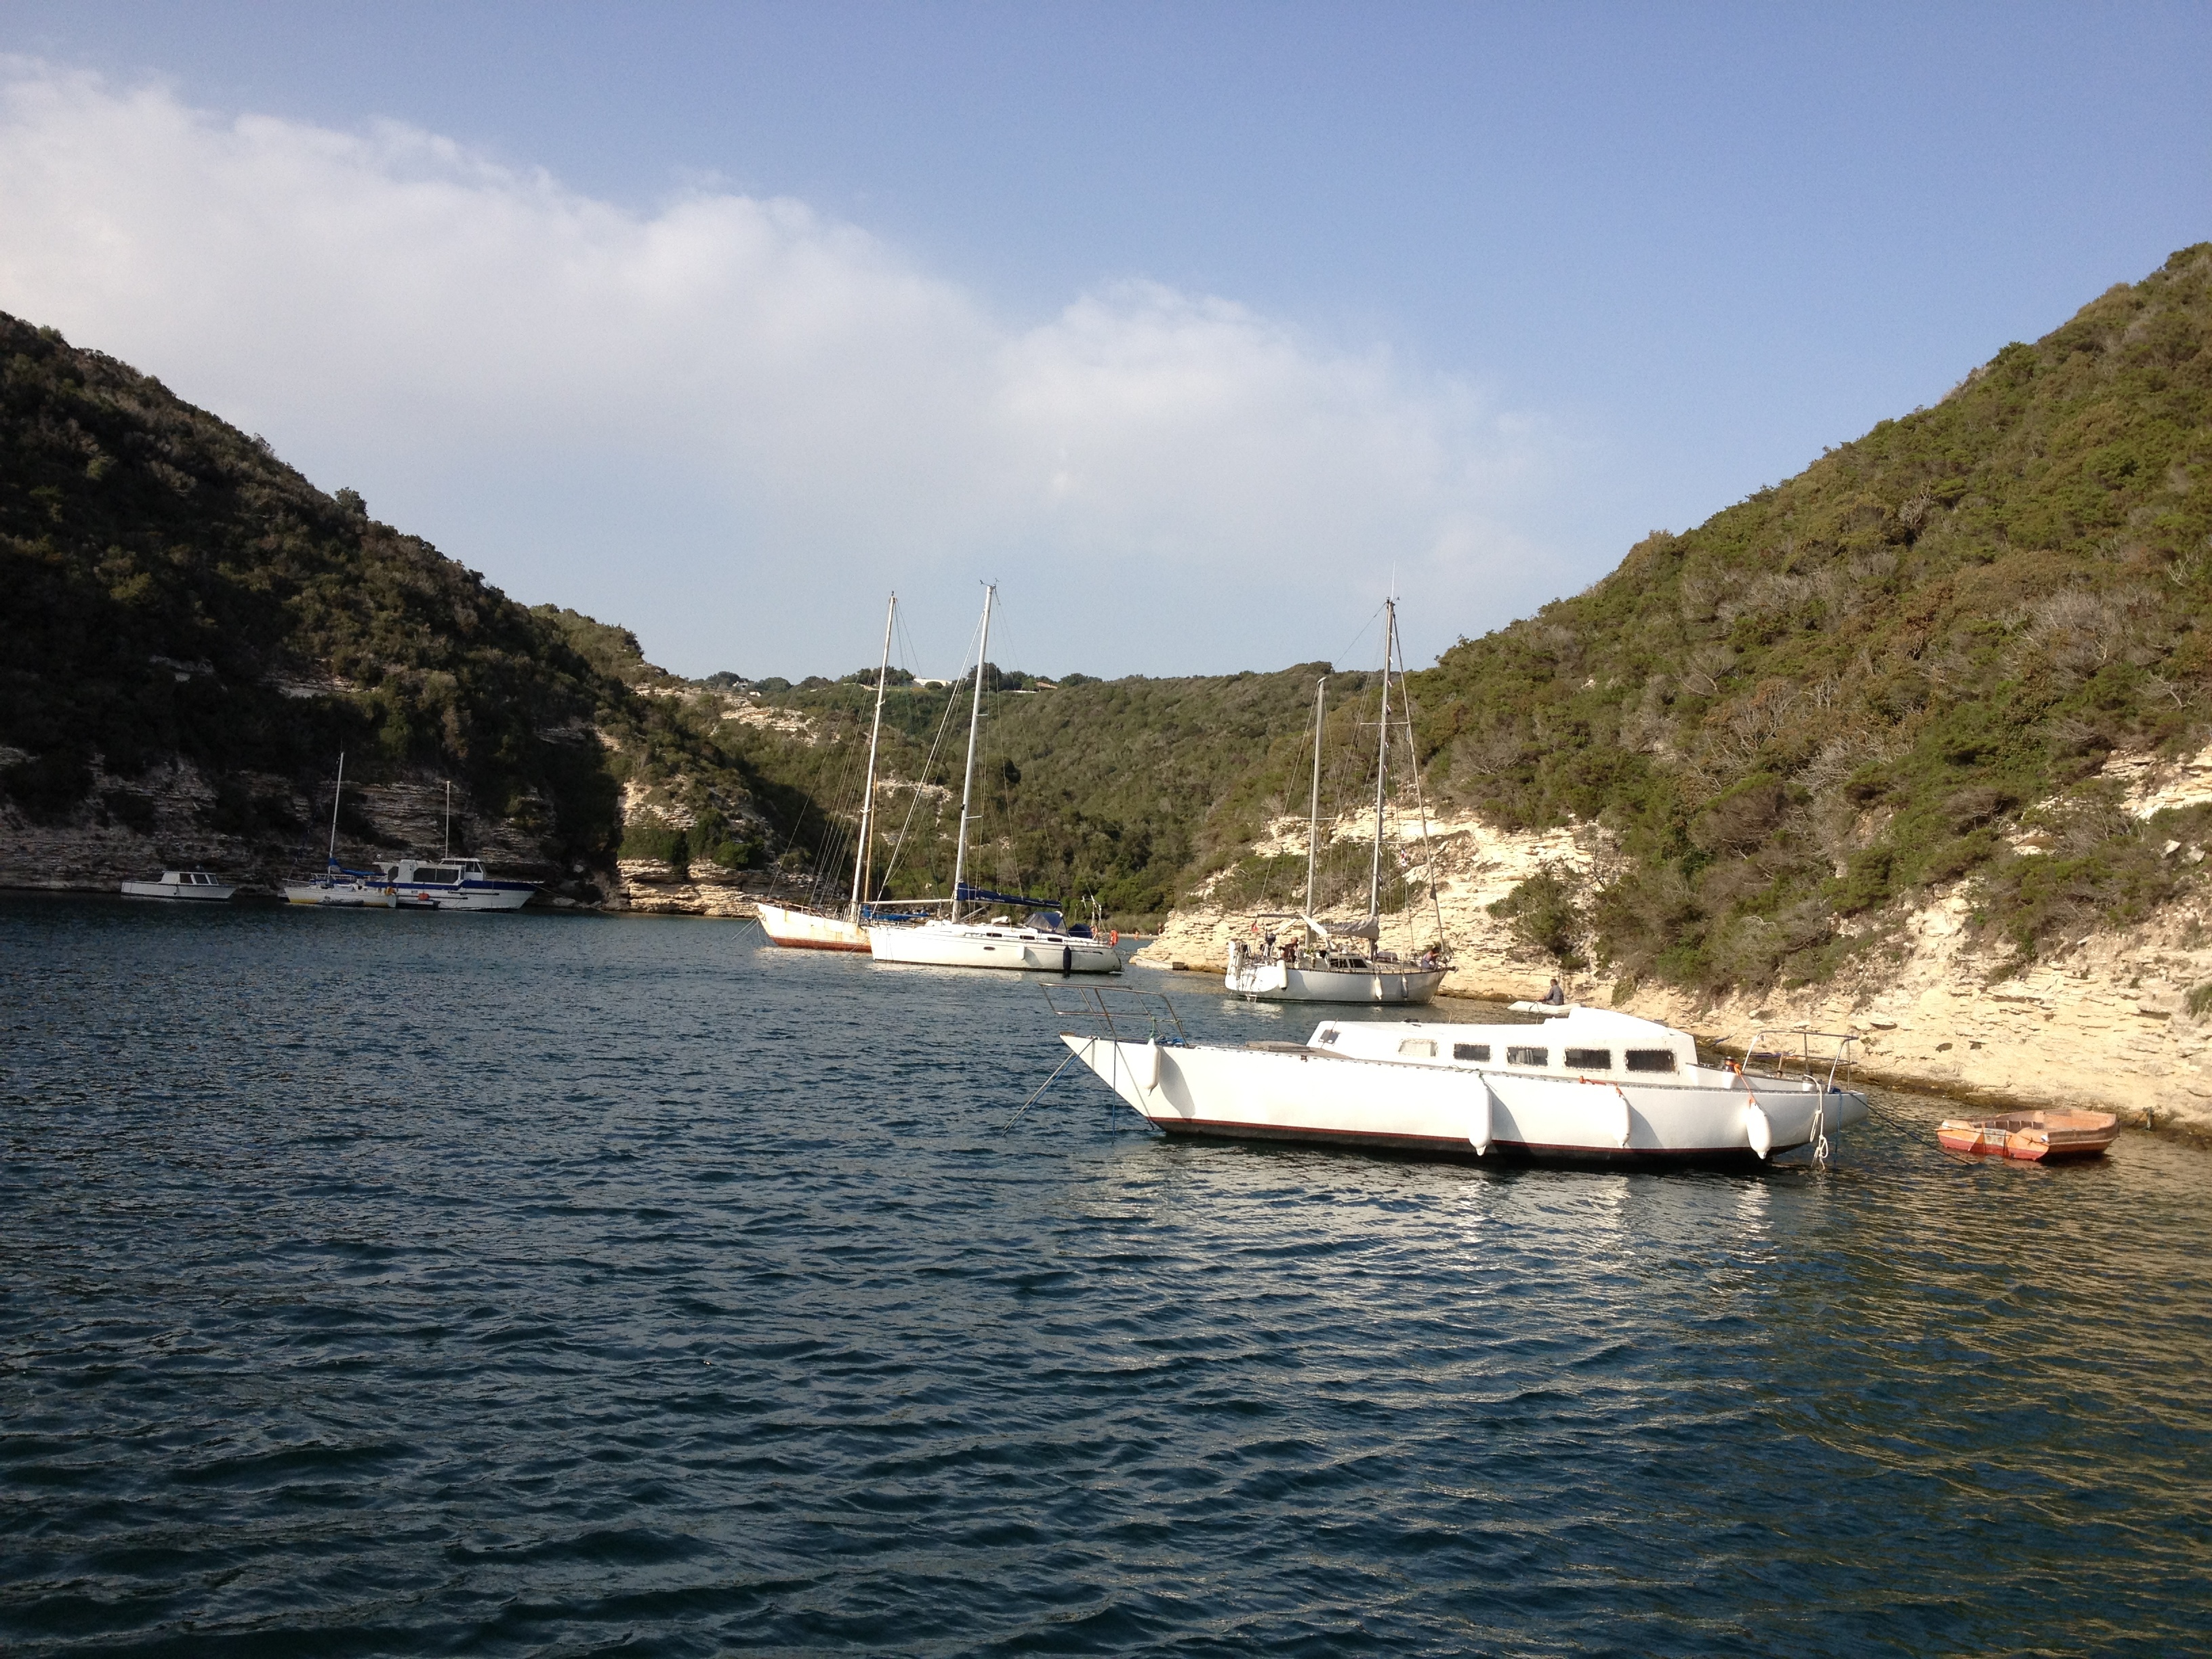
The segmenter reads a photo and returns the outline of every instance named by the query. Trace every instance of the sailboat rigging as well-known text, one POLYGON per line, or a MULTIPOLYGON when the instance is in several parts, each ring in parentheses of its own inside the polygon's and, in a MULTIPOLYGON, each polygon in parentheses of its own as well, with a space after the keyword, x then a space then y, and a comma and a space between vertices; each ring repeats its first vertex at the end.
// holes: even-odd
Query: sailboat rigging
POLYGON ((1386 828, 1392 664, 1400 656, 1394 597, 1385 601, 1384 644, 1369 902, 1366 917, 1351 924, 1324 922, 1315 915, 1316 862, 1321 835, 1320 803, 1321 752, 1324 732, 1326 677, 1316 684, 1305 902, 1302 914, 1257 946, 1232 942, 1224 981, 1226 988, 1251 1000, 1354 1002, 1395 1006, 1425 1004, 1432 999, 1448 969, 1438 948, 1409 963, 1379 947, 1382 866, 1386 828))
POLYGON ((868 945, 877 961, 925 965, 1072 973, 1117 973, 1121 965, 1118 951, 1087 933, 1062 932, 1058 911, 1051 910, 1036 919, 1049 925, 1016 924, 1010 915, 983 920, 963 920, 963 907, 972 902, 1042 907, 1048 902, 970 885, 966 879, 967 840, 973 818, 973 789, 994 585, 987 585, 971 702, 970 720, 954 862, 953 894, 950 915, 907 927, 872 930, 868 945))

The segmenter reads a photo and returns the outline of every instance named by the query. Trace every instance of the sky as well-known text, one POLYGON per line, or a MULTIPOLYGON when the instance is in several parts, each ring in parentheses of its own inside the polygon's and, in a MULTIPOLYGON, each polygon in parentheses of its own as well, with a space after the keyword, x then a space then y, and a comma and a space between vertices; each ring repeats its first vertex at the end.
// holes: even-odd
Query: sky
POLYGON ((1217 672, 1376 658, 1377 606, 1395 586, 1413 664, 1599 579, 1648 531, 1686 528, 1889 416, 1936 401, 1972 367, 2212 233, 2212 7, 1314 4, 161 4, 0 0, 0 307, 130 362, 529 603, 559 602, 634 629, 652 659, 681 673, 840 674, 874 662, 887 591, 901 594, 904 666, 950 673, 967 646, 984 580, 1000 585, 992 658, 1036 673, 1217 672))

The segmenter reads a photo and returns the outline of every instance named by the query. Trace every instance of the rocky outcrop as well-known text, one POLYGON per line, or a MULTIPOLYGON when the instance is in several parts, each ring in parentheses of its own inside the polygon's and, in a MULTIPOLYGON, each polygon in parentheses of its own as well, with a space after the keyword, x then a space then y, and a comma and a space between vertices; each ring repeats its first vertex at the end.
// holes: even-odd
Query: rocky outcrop
POLYGON ((619 860, 619 884, 617 897, 609 906, 638 915, 699 916, 714 918, 750 918, 757 915, 757 899, 766 896, 769 882, 765 877, 696 868, 679 875, 665 860, 626 859, 619 860))
MULTIPOLYGON (((1394 815, 1386 821, 1386 851, 1415 887, 1414 902, 1384 921, 1382 945, 1413 957, 1441 937, 1450 943, 1455 963, 1442 988, 1447 996, 1504 999, 1542 994, 1553 970, 1553 962, 1487 908, 1548 866, 1580 879, 1601 878, 1613 855, 1612 836, 1595 825, 1533 832, 1500 832, 1470 815, 1439 817, 1428 824, 1433 849, 1434 900, 1424 890, 1431 872, 1419 852, 1419 825, 1394 815)), ((1171 914, 1159 937, 1134 959, 1150 965, 1223 972, 1231 939, 1255 939, 1274 926, 1281 913, 1219 907, 1207 902, 1219 878, 1171 914)), ((1280 819, 1254 850, 1262 854, 1304 854, 1307 826, 1304 819, 1280 819)), ((1324 830, 1324 840, 1356 839, 1370 832, 1372 818, 1350 816, 1324 830)), ((1322 906, 1322 921, 1355 921, 1364 907, 1322 906)))

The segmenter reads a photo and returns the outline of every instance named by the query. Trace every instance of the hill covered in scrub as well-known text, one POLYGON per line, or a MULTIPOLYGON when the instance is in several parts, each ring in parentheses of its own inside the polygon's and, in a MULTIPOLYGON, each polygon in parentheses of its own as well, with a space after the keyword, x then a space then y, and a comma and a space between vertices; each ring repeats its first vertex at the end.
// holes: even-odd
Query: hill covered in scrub
MULTIPOLYGON (((495 821, 536 855, 536 874, 611 869, 626 775, 653 767, 739 814, 753 811, 747 779, 684 726, 678 711, 642 696, 592 655, 598 625, 563 613, 530 611, 425 543, 372 520, 354 492, 322 493, 256 440, 177 398, 155 380, 11 317, 0 318, 0 805, 32 828, 137 829, 171 846, 220 845, 232 859, 296 868, 317 836, 304 821, 343 748, 349 777, 367 784, 411 776, 454 779, 475 819, 495 821), (177 822, 164 802, 190 801, 190 822, 177 822), (193 781, 181 794, 173 786, 179 767, 193 781)), ((371 850, 391 839, 356 816, 348 836, 371 850)))
MULTIPOLYGON (((1240 854, 1249 829, 1236 805, 1252 785, 1254 756, 1304 752, 1315 677, 1328 665, 1313 663, 1275 672, 1177 678, 1087 679, 1039 690, 1003 685, 995 671, 987 677, 969 859, 972 879, 1002 890, 1054 896, 1078 905, 1091 896, 1121 926, 1162 918, 1196 872, 1218 867, 1240 854)), ((793 873, 822 872, 826 890, 849 880, 850 842, 874 693, 872 673, 759 695, 760 718, 725 726, 726 738, 777 798, 793 873), (799 717, 779 725, 769 712, 799 717)), ((894 894, 919 896, 949 894, 972 676, 954 686, 894 685, 886 695, 878 808, 886 838, 905 837, 896 870, 877 863, 894 894)), ((1354 674, 1339 682, 1351 693, 1373 678, 1354 674)))
POLYGON ((2108 763, 2125 754, 2194 752, 2212 723, 2212 244, 2184 249, 2141 283, 2115 287, 2035 344, 2009 344, 1936 405, 1890 421, 1682 535, 1653 534, 1595 587, 1493 634, 1460 643, 1413 682, 1432 793, 1505 828, 1596 821, 1617 837, 1618 865, 1595 881, 1551 872, 1522 900, 1562 954, 1589 953, 1618 975, 1705 988, 1820 980, 1930 888, 1969 878, 1973 925, 2025 963, 2069 933, 2139 919, 2197 880, 2189 852, 2212 829, 2201 805, 2145 820, 2131 812, 2108 763))

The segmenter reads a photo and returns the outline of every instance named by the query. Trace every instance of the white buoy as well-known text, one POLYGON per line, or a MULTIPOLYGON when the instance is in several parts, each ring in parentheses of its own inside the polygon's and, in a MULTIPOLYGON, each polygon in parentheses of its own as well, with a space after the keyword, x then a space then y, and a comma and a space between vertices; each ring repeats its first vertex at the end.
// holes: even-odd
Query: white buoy
POLYGON ((1768 1157, 1773 1144, 1771 1124, 1762 1108, 1753 1099, 1747 1098, 1743 1109, 1747 1144, 1757 1157, 1763 1160, 1768 1157))

